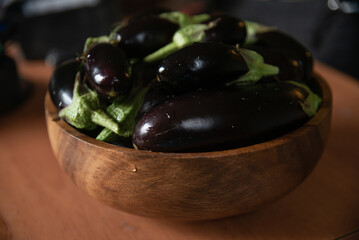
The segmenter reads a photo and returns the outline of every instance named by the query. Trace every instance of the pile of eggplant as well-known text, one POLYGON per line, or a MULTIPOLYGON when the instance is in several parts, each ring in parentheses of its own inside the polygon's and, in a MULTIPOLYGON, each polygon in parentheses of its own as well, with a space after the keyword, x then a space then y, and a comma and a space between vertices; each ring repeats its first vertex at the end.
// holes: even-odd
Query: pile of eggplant
POLYGON ((163 152, 194 152, 230 149, 254 144, 278 137, 301 126, 315 114, 321 103, 320 91, 315 82, 312 71, 313 61, 311 53, 295 39, 276 29, 223 14, 205 14, 190 16, 180 12, 156 12, 139 15, 117 24, 109 35, 87 39, 83 52, 77 59, 67 62, 56 68, 50 80, 49 90, 53 103, 59 108, 59 117, 78 129, 103 141, 143 150, 163 152))

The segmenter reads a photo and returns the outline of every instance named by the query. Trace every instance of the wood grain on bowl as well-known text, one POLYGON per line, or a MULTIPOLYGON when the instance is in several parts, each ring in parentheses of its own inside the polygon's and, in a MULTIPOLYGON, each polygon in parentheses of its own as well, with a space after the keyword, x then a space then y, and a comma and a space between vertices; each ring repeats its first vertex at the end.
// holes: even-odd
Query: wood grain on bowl
POLYGON ((57 119, 57 111, 47 93, 45 101, 46 118, 49 136, 53 151, 61 167, 71 178, 76 185, 93 197, 117 209, 131 213, 151 217, 182 220, 199 220, 220 218, 250 212, 287 194, 302 182, 311 172, 321 155, 328 137, 330 126, 332 97, 329 87, 322 78, 316 76, 323 93, 323 102, 317 114, 303 126, 278 138, 251 146, 230 150, 194 153, 166 153, 142 151, 117 146, 98 141, 81 133, 62 120, 57 119))

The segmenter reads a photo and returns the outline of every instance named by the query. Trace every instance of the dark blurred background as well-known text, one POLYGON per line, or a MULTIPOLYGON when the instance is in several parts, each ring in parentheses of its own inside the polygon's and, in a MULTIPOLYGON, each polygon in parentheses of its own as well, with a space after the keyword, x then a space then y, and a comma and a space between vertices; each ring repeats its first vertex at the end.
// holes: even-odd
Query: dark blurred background
POLYGON ((215 11, 223 11, 246 20, 256 21, 268 25, 275 26, 295 37, 311 50, 316 58, 359 79, 359 45, 359 1, 319 0, 255 0, 249 1, 211 0, 187 1, 139 0, 1 0, 0 19, 0 38, 3 43, 8 41, 15 42, 19 44, 26 59, 44 59, 51 64, 56 64, 81 52, 86 38, 90 36, 97 36, 109 33, 113 23, 141 10, 147 10, 159 7, 174 10, 182 10, 192 14, 215 11))

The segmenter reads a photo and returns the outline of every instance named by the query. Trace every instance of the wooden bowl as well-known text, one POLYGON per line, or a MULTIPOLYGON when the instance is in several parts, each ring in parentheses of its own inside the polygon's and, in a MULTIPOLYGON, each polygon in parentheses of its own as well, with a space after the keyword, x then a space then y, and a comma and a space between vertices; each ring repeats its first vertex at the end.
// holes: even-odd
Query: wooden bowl
POLYGON ((246 213, 252 211, 285 195, 295 188, 307 177, 314 167, 322 154, 330 129, 332 93, 323 79, 316 77, 323 93, 323 102, 317 114, 304 125, 297 129, 276 139, 250 146, 230 150, 196 153, 165 153, 136 150, 117 146, 98 141, 81 133, 62 120, 58 120, 57 116, 58 112, 47 93, 45 101, 46 118, 49 136, 53 151, 61 167, 71 178, 76 185, 93 197, 110 206, 129 213, 151 217, 181 220, 202 220, 219 218, 246 213))

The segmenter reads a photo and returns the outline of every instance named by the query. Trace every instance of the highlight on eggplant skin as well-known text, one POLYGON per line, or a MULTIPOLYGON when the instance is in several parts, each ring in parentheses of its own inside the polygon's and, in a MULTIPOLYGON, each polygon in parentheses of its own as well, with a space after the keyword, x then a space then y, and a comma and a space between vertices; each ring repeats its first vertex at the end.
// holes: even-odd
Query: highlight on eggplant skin
POLYGON ((206 43, 197 43, 183 48, 175 52, 168 56, 159 64, 158 68, 157 77, 158 81, 166 82, 180 88, 192 89, 199 86, 222 85, 235 79, 248 72, 248 68, 247 64, 241 55, 236 50, 234 46, 215 42, 210 42, 206 43))
POLYGON ((84 64, 84 68, 88 83, 93 87, 100 96, 106 99, 110 99, 122 95, 126 94, 130 89, 132 85, 132 81, 130 77, 130 66, 128 58, 122 50, 114 45, 107 43, 100 43, 91 48, 88 52, 85 57, 84 64))
POLYGON ((295 129, 305 123, 309 118, 300 105, 305 101, 308 93, 301 88, 286 82, 272 83, 244 86, 236 89, 216 90, 205 90, 182 95, 165 102, 147 112, 139 121, 135 128, 132 139, 135 149, 164 152, 177 152, 210 151, 230 149, 249 145, 272 139, 295 129))
POLYGON ((50 78, 49 86, 48 88, 51 99, 55 106, 59 109, 61 109, 69 105, 72 101, 75 78, 77 73, 80 68, 80 64, 74 59, 66 61, 61 64, 55 69, 50 78))

